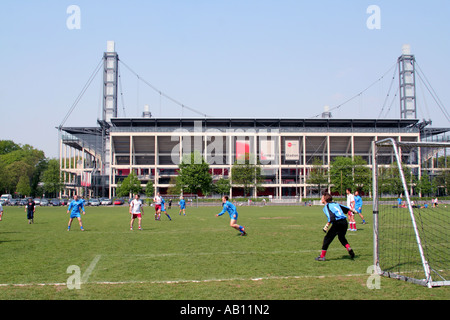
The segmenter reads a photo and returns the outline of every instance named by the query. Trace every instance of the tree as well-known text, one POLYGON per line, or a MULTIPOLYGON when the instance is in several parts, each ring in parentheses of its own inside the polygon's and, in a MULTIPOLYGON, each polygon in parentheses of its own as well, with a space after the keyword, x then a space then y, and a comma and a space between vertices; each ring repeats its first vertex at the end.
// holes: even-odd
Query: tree
POLYGON ((331 191, 335 192, 339 192, 342 196, 347 188, 353 188, 354 184, 353 179, 353 162, 351 158, 347 157, 337 157, 330 163, 330 182, 332 186, 331 191))
POLYGON ((178 176, 172 176, 169 181, 170 186, 169 187, 167 191, 169 195, 176 195, 181 193, 182 189, 181 183, 180 182, 178 178, 178 176))
POLYGON ((0 155, 3 155, 9 153, 13 151, 19 150, 21 149, 20 145, 17 144, 10 140, 0 140, 0 155))
POLYGON ((184 155, 181 163, 179 166, 179 172, 178 181, 184 193, 190 193, 195 194, 200 191, 204 194, 211 192, 212 178, 209 172, 209 165, 204 159, 198 151, 192 152, 194 153, 184 155))
POLYGON ((214 192, 215 192, 222 195, 222 196, 229 193, 231 186, 230 180, 222 178, 218 180, 217 181, 214 185, 214 192))
POLYGON ((53 196, 57 196, 62 189, 63 185, 61 181, 61 178, 59 162, 57 159, 52 159, 48 161, 48 165, 47 169, 43 172, 42 177, 42 181, 44 185, 44 190, 46 194, 53 196))
POLYGON ((154 185, 152 180, 148 180, 145 190, 145 194, 150 204, 150 202, 154 194, 154 185))
POLYGON ((353 172, 354 184, 353 186, 355 190, 359 190, 369 194, 372 190, 372 173, 371 169, 367 167, 367 162, 360 156, 355 156, 353 162, 353 172))
POLYGON ((432 182, 431 184, 430 178, 427 172, 424 172, 420 178, 416 186, 416 187, 421 195, 421 196, 426 195, 428 195, 432 193, 433 189, 432 182))
POLYGON ((367 163, 361 156, 355 156, 353 160, 348 157, 336 157, 332 162, 330 166, 330 182, 333 186, 331 191, 338 192, 343 195, 348 187, 352 190, 358 190, 366 192, 370 192, 372 187, 372 175, 371 170, 367 167, 367 163))
POLYGON ((39 161, 35 167, 35 169, 31 178, 31 190, 30 192, 32 197, 39 196, 37 195, 42 195, 42 187, 39 186, 43 172, 48 168, 48 159, 45 158, 40 161, 39 161))
POLYGON ((28 176, 24 175, 22 175, 19 179, 16 189, 16 192, 22 196, 30 196, 31 192, 30 180, 29 180, 28 176))
POLYGON ((258 189, 262 189, 260 186, 263 180, 263 177, 261 173, 261 169, 259 161, 255 161, 256 157, 253 155, 246 153, 243 159, 238 159, 233 165, 231 171, 231 179, 233 185, 241 185, 244 190, 244 197, 254 188, 258 189))
MULTIPOLYGON (((32 146, 28 145, 21 146, 9 140, 0 140, 0 191, 7 193, 14 193, 19 182, 21 176, 25 175, 31 180, 36 171, 36 166, 45 159, 44 152, 33 148, 32 146)), ((38 182, 35 182, 36 187, 38 182)))
MULTIPOLYGON (((400 196, 404 192, 403 185, 401 180, 397 163, 392 163, 389 167, 380 169, 379 178, 379 189, 381 193, 385 193, 394 194, 400 196)), ((412 177, 410 169, 405 166, 407 165, 402 164, 402 169, 404 173, 406 184, 407 182, 407 187, 411 187, 412 177)))
POLYGON ((307 183, 313 185, 317 186, 320 194, 321 188, 323 186, 328 186, 328 174, 327 169, 322 167, 322 161, 318 158, 314 158, 312 166, 309 174, 306 180, 307 183))
POLYGON ((141 191, 141 184, 138 178, 134 172, 131 172, 122 182, 117 188, 116 192, 119 197, 131 197, 132 194, 139 194, 141 191))

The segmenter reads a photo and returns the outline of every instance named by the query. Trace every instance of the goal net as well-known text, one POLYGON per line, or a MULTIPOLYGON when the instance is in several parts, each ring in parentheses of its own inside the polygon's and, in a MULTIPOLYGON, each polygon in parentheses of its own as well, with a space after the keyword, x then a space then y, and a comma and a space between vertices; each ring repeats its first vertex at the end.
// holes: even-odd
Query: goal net
POLYGON ((373 142, 373 188, 374 238, 374 264, 380 274, 389 277, 416 283, 429 287, 450 285, 450 246, 449 242, 450 216, 450 201, 444 199, 450 199, 450 143, 416 142, 418 143, 398 142, 391 138, 373 142))

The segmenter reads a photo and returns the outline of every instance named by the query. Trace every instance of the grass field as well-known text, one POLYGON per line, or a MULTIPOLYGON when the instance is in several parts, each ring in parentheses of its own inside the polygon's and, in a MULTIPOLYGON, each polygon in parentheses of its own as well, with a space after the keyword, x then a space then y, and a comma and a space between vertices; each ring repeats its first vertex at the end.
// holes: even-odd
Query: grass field
POLYGON ((365 207, 366 225, 358 224, 359 231, 347 233, 347 237, 357 256, 352 261, 337 239, 331 244, 325 262, 314 261, 320 251, 324 234, 321 230, 326 221, 320 207, 269 206, 261 207, 239 207, 239 223, 247 227, 248 237, 239 237, 237 231, 229 227, 229 216, 214 217, 221 207, 187 208, 187 216, 179 216, 176 207, 169 211, 172 221, 163 216, 160 221, 154 221, 153 208, 146 206, 142 230, 129 231, 129 211, 125 207, 87 207, 83 221, 86 231, 81 232, 75 220, 69 233, 66 228, 68 220, 65 207, 38 207, 34 224, 28 225, 23 207, 5 207, 4 219, 0 223, 0 299, 89 300, 126 300, 130 299, 161 300, 311 300, 349 299, 378 300, 382 299, 423 300, 446 300, 450 298, 450 290, 446 287, 429 289, 424 287, 381 277, 379 289, 369 289, 367 285, 371 275, 366 271, 372 263, 372 222, 371 208, 365 207), (74 274, 66 272, 69 266, 79 266, 82 281, 80 289, 68 289, 67 280, 74 274))

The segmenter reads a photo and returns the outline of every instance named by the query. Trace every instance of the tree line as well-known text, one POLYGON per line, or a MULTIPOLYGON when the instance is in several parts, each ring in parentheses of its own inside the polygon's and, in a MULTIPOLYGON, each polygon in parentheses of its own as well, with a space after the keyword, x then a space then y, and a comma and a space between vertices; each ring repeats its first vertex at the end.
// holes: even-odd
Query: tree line
POLYGON ((57 159, 52 159, 46 158, 44 152, 35 148, 28 144, 22 145, 16 143, 10 140, 0 140, 0 187, 1 193, 10 194, 20 197, 30 196, 33 197, 41 197, 44 195, 48 197, 58 196, 62 186, 61 184, 59 162, 57 159))

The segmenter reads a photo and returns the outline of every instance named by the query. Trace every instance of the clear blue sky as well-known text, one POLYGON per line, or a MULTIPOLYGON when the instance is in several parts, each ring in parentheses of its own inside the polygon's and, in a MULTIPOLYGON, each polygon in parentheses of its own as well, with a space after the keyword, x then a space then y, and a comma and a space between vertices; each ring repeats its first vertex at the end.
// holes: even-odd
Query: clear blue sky
MULTIPOLYGON (((119 59, 160 90, 183 104, 215 117, 287 117, 310 118, 321 113, 325 105, 335 107, 376 82, 374 86, 352 101, 332 111, 334 118, 378 118, 382 110, 385 118, 399 118, 399 102, 394 97, 398 84, 397 75, 384 110, 383 104, 388 94, 396 62, 403 44, 409 44, 417 62, 444 105, 450 107, 449 75, 450 71, 450 0, 413 1, 341 0, 304 1, 300 0, 179 0, 120 1, 5 0, 0 3, 0 104, 1 112, 0 139, 9 139, 21 144, 28 144, 45 151, 46 157, 57 157, 58 135, 55 127, 59 126, 102 57, 108 40, 115 41, 119 59), (68 30, 66 22, 70 15, 65 11, 72 3, 80 8, 80 29, 68 30), (377 5, 381 11, 380 29, 369 29, 366 24, 371 15, 365 11, 371 5, 377 5), (389 70, 382 80, 375 82, 389 70)), ((119 116, 135 117, 141 115, 145 104, 149 104, 154 117, 199 116, 161 97, 126 69, 120 65, 122 99, 119 99, 119 116)), ((64 126, 96 126, 96 120, 101 117, 101 73, 99 73, 64 126)), ((418 117, 433 120, 433 126, 450 127, 450 123, 425 89, 418 84, 418 117)))

